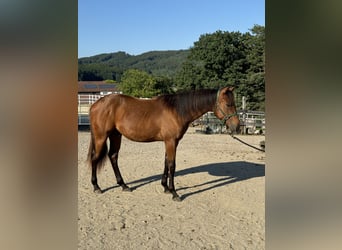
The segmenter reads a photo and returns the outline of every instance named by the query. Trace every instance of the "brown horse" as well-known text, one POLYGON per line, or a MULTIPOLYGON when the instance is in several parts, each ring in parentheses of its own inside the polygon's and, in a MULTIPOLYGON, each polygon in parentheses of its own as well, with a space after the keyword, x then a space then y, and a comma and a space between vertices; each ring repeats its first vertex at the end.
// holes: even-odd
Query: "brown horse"
POLYGON ((164 141, 165 145, 165 164, 161 182, 165 192, 173 194, 173 200, 179 201, 181 200, 175 190, 174 181, 176 149, 179 142, 188 128, 190 123, 208 111, 213 111, 216 116, 223 121, 232 133, 239 131, 240 124, 236 110, 233 92, 233 87, 225 87, 218 90, 200 90, 179 94, 159 96, 149 100, 138 99, 130 96, 113 94, 102 97, 91 106, 90 111, 91 137, 88 158, 92 168, 92 174, 91 181, 94 188, 94 192, 98 193, 102 192, 97 182, 97 168, 103 165, 107 153, 109 158, 117 180, 117 184, 121 186, 124 191, 132 191, 125 183, 121 175, 118 165, 118 155, 120 148, 122 135, 133 141, 141 142, 164 141), (110 144, 109 152, 107 150, 106 138, 109 138, 110 144), (169 184, 166 183, 169 177, 169 184))

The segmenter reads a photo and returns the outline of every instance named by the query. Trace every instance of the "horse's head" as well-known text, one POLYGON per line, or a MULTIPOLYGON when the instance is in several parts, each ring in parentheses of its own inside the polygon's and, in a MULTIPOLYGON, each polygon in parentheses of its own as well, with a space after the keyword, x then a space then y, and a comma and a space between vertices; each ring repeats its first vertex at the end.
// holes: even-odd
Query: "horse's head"
POLYGON ((240 123, 238 115, 236 111, 236 109, 234 97, 233 93, 234 87, 225 87, 220 89, 219 89, 217 93, 216 103, 214 111, 214 113, 218 118, 224 122, 230 131, 230 133, 238 133, 240 130, 240 123))

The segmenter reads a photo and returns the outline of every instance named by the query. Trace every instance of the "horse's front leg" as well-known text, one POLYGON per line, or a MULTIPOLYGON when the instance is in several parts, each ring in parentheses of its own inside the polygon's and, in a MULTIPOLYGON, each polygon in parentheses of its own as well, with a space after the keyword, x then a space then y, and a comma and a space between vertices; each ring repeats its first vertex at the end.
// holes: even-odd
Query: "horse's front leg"
POLYGON ((168 175, 169 171, 168 164, 167 156, 165 153, 164 173, 163 171, 163 173, 161 181, 161 183, 164 188, 164 192, 166 193, 170 193, 170 191, 167 184, 168 175))
POLYGON ((172 193, 173 197, 172 199, 176 201, 181 201, 181 199, 177 193, 176 194, 174 182, 175 168, 176 167, 175 163, 175 159, 174 159, 170 161, 169 162, 169 191, 172 193))
POLYGON ((166 149, 165 160, 165 166, 164 173, 162 179, 162 184, 164 187, 166 192, 169 192, 173 195, 173 200, 177 201, 181 201, 181 199, 175 190, 174 179, 176 165, 175 162, 176 153, 176 149, 178 142, 176 141, 169 141, 165 142, 166 149), (168 174, 169 182, 168 191, 167 190, 167 172, 168 174))

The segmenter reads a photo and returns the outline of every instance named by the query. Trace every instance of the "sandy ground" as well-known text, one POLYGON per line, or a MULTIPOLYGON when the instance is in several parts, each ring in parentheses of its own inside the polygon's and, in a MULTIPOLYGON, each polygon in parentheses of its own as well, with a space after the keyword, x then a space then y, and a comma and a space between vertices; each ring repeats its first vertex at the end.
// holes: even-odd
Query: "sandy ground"
MULTIPOLYGON (((119 165, 123 178, 130 187, 134 188, 134 192, 123 192, 117 185, 109 160, 98 175, 99 186, 106 191, 102 194, 95 194, 90 182, 91 172, 85 161, 88 150, 90 132, 78 132, 78 153, 78 249, 85 249, 254 249, 265 249, 265 153, 257 151, 242 144, 227 135, 207 135, 195 133, 192 127, 181 140, 177 150, 175 186, 178 193, 182 197, 182 202, 174 202, 170 194, 164 194, 160 183, 164 160, 164 142, 138 143, 123 139, 119 159, 119 165)), ((264 140, 266 136, 238 136, 257 147, 260 141, 264 140)))

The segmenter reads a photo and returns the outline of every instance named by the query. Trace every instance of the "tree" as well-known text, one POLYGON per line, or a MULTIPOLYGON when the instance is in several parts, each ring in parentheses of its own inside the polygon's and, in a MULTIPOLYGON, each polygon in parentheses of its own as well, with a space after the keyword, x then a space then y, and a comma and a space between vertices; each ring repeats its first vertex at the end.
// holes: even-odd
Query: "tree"
POLYGON ((182 68, 180 72, 176 75, 175 79, 176 83, 176 89, 179 90, 179 89, 184 90, 191 90, 200 89, 205 87, 204 80, 205 76, 201 75, 205 73, 205 71, 203 67, 200 63, 196 63, 196 61, 191 59, 192 58, 188 58, 188 60, 184 63, 182 68))
POLYGON ((256 25, 250 30, 252 33, 246 43, 248 48, 247 59, 249 66, 247 71, 246 84, 246 95, 248 98, 248 104, 250 109, 254 109, 265 110, 265 27, 258 25, 256 25))
POLYGON ((109 79, 116 80, 112 70, 108 65, 103 64, 99 63, 91 64, 81 64, 83 63, 79 64, 78 73, 78 80, 81 81, 103 81, 101 80, 109 79))
POLYGON ((190 50, 190 54, 184 64, 182 69, 176 78, 176 84, 179 89, 215 88, 217 88, 229 85, 237 87, 245 83, 246 73, 248 66, 246 58, 246 48, 244 40, 247 37, 239 32, 229 32, 217 31, 216 33, 201 35, 199 39, 190 50))
POLYGON ((119 89, 125 94, 137 97, 143 97, 145 98, 155 96, 159 94, 161 90, 157 90, 155 87, 157 83, 156 79, 154 77, 143 71, 135 69, 129 69, 124 72, 122 76, 120 86, 119 84, 119 89))
POLYGON ((243 76, 247 67, 246 56, 245 54, 246 50, 244 42, 244 36, 239 32, 228 32, 218 31, 214 33, 202 35, 190 50, 190 54, 187 60, 183 65, 183 69, 177 77, 177 87, 187 89, 190 85, 193 88, 198 88, 207 87, 216 88, 227 85, 238 86, 243 82, 243 76))
POLYGON ((158 76, 156 77, 155 78, 156 82, 154 87, 156 91, 156 93, 161 94, 170 94, 174 92, 174 88, 172 80, 170 78, 163 76, 158 76))
POLYGON ((186 61, 183 65, 182 69, 176 77, 176 85, 178 89, 216 88, 228 85, 235 86, 237 98, 236 99, 238 109, 241 105, 242 96, 246 96, 249 102, 248 108, 256 110, 264 110, 265 83, 264 78, 264 67, 265 63, 264 56, 264 26, 255 25, 251 30, 252 34, 248 32, 243 34, 239 32, 228 32, 218 31, 212 34, 201 35, 198 41, 195 42, 186 61))

